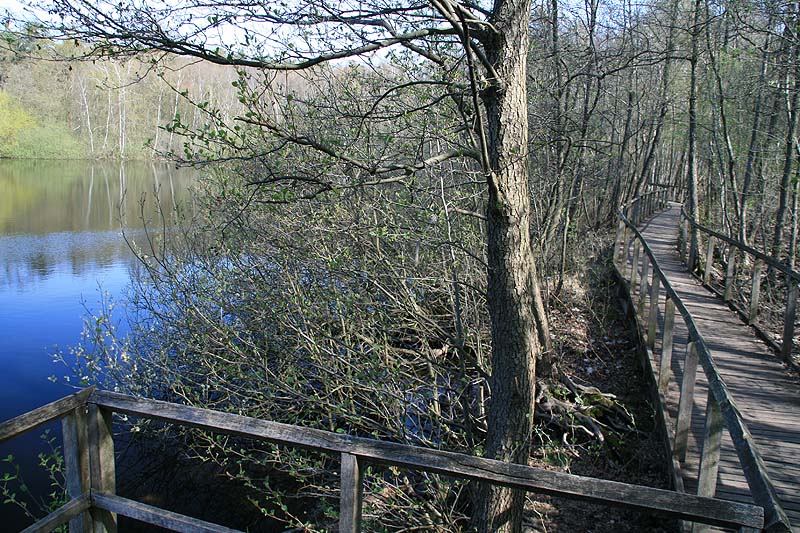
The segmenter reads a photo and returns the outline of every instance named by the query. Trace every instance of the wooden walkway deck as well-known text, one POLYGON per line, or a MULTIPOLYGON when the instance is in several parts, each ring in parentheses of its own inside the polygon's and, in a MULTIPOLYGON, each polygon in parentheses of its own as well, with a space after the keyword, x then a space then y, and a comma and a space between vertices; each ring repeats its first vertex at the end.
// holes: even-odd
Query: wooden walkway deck
MULTIPOLYGON (((714 359, 756 442, 782 504, 792 524, 793 531, 800 532, 800 379, 783 365, 778 357, 768 349, 725 303, 703 287, 689 272, 677 254, 677 242, 680 204, 670 204, 669 208, 640 226, 640 230, 652 249, 659 264, 695 319, 700 331, 705 338, 714 359)), ((707 384, 702 371, 698 371, 687 457, 683 465, 685 488, 688 493, 696 493, 700 450, 703 434, 707 384)), ((717 485, 717 498, 753 503, 729 436, 724 433, 721 460, 717 485)), ((679 393, 677 384, 682 378, 687 339, 687 332, 683 322, 677 319, 671 372, 676 379, 672 379, 667 401, 670 418, 674 422, 677 411, 679 393)), ((659 308, 663 310, 664 294, 662 290, 659 308)), ((654 353, 660 354, 662 348, 657 344, 654 353)), ((653 367, 658 369, 658 360, 654 360, 653 367)))

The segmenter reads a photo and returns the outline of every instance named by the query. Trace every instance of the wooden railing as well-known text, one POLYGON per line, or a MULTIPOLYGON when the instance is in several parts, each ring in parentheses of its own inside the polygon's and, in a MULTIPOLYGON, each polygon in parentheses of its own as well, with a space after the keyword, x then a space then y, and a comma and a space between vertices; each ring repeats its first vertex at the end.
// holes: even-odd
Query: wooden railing
POLYGON ((700 240, 700 234, 704 235, 706 247, 701 281, 734 308, 742 319, 756 330, 760 336, 778 352, 788 364, 795 365, 792 355, 794 346, 794 337, 800 272, 795 271, 781 261, 726 235, 713 230, 693 221, 682 207, 679 237, 679 249, 683 260, 690 268, 693 274, 697 275, 696 268, 699 264, 697 260, 698 251, 694 249, 696 241, 689 238, 690 226, 696 230, 700 240), (759 310, 761 298, 761 279, 766 266, 784 277, 786 286, 786 301, 784 307, 781 343, 776 342, 768 331, 768 326, 759 324, 759 310), (733 300, 737 265, 752 264, 750 275, 749 292, 749 301, 746 309, 733 300), (716 250, 717 243, 727 247, 727 258, 724 264, 724 289, 720 290, 711 283, 717 257, 716 250), (737 261, 738 256, 749 257, 750 261, 737 261))
POLYGON ((763 508, 756 506, 641 486, 584 477, 461 454, 373 440, 209 410, 91 389, 86 389, 0 425, 0 443, 54 420, 62 419, 67 488, 70 499, 68 503, 28 528, 25 532, 41 532, 69 522, 71 531, 115 532, 118 514, 177 531, 232 532, 229 528, 174 513, 116 495, 112 415, 116 413, 159 420, 183 426, 340 455, 341 459, 341 481, 339 531, 349 533, 361 530, 362 476, 367 465, 389 465, 504 486, 522 490, 638 510, 673 518, 752 531, 762 529, 764 521, 763 508))
POLYGON ((659 418, 672 458, 673 481, 677 491, 684 492, 683 465, 686 459, 698 364, 702 366, 708 385, 704 432, 701 452, 697 495, 709 497, 715 496, 723 430, 729 433, 739 459, 739 465, 746 479, 754 502, 764 508, 766 531, 791 532, 789 520, 780 503, 755 443, 715 363, 707 345, 692 316, 662 270, 651 248, 637 228, 637 223, 643 221, 656 211, 668 207, 667 194, 659 191, 650 194, 656 201, 637 199, 618 211, 619 223, 614 253, 615 265, 636 317, 647 354, 646 362, 652 375, 659 406, 659 418), (676 309, 689 333, 681 383, 677 384, 680 393, 676 418, 672 422, 668 413, 667 396, 672 376, 670 371, 673 354, 675 315, 676 309), (661 349, 656 369, 655 347, 659 334, 661 338, 661 349), (662 289, 665 293, 665 306, 660 310, 659 296, 662 289), (633 245, 632 262, 628 268, 628 250, 633 245))

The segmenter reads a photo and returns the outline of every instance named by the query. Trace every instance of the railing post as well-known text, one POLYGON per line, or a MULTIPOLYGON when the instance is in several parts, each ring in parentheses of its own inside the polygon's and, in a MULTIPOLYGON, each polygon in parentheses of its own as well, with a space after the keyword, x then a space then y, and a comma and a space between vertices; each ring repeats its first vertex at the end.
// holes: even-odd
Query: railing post
MULTIPOLYGON (((720 408, 710 389, 708 393, 704 434, 703 444, 701 452, 697 496, 714 497, 715 494, 720 457, 722 434, 724 426, 720 408)), ((709 526, 700 524, 694 524, 693 533, 708 531, 709 526)))
POLYGON ((614 264, 621 265, 621 258, 626 259, 624 255, 623 240, 625 233, 626 227, 624 221, 620 217, 618 224, 615 240, 613 258, 614 264))
POLYGON ((622 249, 620 259, 620 273, 623 278, 625 278, 627 270, 628 264, 628 250, 630 245, 629 242, 631 233, 626 223, 623 236, 622 249))
POLYGON ((681 229, 680 250, 681 258, 685 264, 688 260, 687 252, 688 248, 688 219, 683 216, 683 212, 681 212, 681 229))
POLYGON ((639 288, 638 305, 638 314, 643 317, 645 308, 647 289, 647 282, 649 273, 650 265, 649 257, 646 252, 642 256, 642 270, 639 288))
POLYGON ((690 226, 688 234, 689 248, 688 257, 686 261, 687 266, 689 271, 693 273, 695 270, 697 259, 697 240, 696 236, 697 230, 692 226, 690 226))
POLYGON ((667 296, 665 304, 664 317, 664 328, 662 338, 662 348, 659 367, 658 385, 658 389, 666 398, 666 394, 669 381, 669 372, 671 365, 674 336, 673 338, 675 310, 675 305, 671 298, 667 296))
POLYGON ((798 284, 791 274, 787 274, 787 298, 781 349, 781 354, 785 361, 790 362, 792 358, 794 335, 794 326, 796 315, 796 309, 798 294, 798 284))
POLYGON ((755 259, 753 268, 750 304, 748 318, 748 323, 752 325, 756 322, 758 314, 758 308, 760 293, 760 286, 761 274, 763 266, 763 262, 759 259, 755 259))
POLYGON ((725 288, 723 298, 724 301, 730 301, 733 297, 733 286, 735 274, 735 269, 737 252, 736 247, 730 246, 729 251, 728 263, 726 267, 725 280, 725 288))
POLYGON ((339 533, 359 533, 361 529, 362 495, 363 491, 363 474, 357 456, 347 453, 341 453, 341 476, 339 533))
POLYGON ((705 284, 709 284, 711 279, 711 271, 713 264, 714 254, 715 240, 713 236, 709 236, 708 243, 703 280, 705 284))
MULTIPOLYGON (((92 490, 104 493, 114 494, 116 490, 115 471, 114 448, 111 411, 90 403, 88 407, 88 434, 91 486, 92 490)), ((92 509, 93 532, 98 533, 117 533, 117 517, 115 513, 97 509, 92 509)))
POLYGON ((634 253, 631 267, 632 269, 630 276, 630 288, 629 288, 631 297, 633 297, 635 290, 635 286, 637 278, 639 258, 640 254, 640 248, 641 248, 639 240, 634 237, 634 253))
POLYGON ((694 391, 698 361, 698 357, 695 344, 694 342, 690 342, 687 347, 684 365, 683 377, 681 385, 678 412, 677 416, 673 451, 674 455, 681 463, 685 461, 692 412, 694 391))
POLYGON ((654 267, 650 289, 650 294, 649 315, 647 337, 647 344, 650 349, 654 350, 656 337, 657 325, 658 302, 660 286, 660 279, 654 267))
MULTIPOLYGON (((67 494, 71 500, 84 494, 88 494, 90 489, 90 466, 86 406, 81 406, 62 419, 63 451, 65 469, 64 474, 67 494)), ((87 510, 69 521, 69 533, 87 533, 91 531, 91 517, 87 510)))

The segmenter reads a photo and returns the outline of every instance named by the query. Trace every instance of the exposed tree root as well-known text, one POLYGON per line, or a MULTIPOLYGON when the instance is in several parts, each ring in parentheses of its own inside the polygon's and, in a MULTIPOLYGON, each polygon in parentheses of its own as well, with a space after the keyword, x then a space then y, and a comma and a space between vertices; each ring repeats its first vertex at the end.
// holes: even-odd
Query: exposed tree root
POLYGON ((630 414, 618 401, 615 395, 602 392, 598 388, 577 383, 568 375, 557 370, 547 379, 540 380, 537 387, 536 409, 535 414, 536 419, 560 430, 566 435, 584 435, 586 439, 609 444, 612 451, 618 439, 611 436, 636 431, 633 418, 630 414))

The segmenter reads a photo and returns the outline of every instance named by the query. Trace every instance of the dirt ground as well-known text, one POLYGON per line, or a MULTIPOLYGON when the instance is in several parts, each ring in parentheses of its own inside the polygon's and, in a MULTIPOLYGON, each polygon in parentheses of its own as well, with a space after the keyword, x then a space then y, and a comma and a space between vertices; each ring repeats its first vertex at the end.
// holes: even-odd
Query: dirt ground
MULTIPOLYGON (((617 297, 610 264, 607 257, 601 257, 587 268, 582 276, 566 280, 560 295, 552 296, 551 321, 552 334, 560 369, 578 383, 596 387, 603 392, 615 395, 617 400, 632 416, 634 423, 630 431, 615 433, 603 443, 593 441, 578 432, 554 431, 552 427, 540 425, 537 434, 538 444, 532 456, 532 464, 580 475, 668 489, 668 475, 663 447, 655 429, 655 413, 648 390, 648 382, 637 354, 635 330, 623 313, 617 297)), ((532 495, 529 499, 526 532, 591 532, 676 531, 676 522, 638 512, 543 496, 532 495)))

